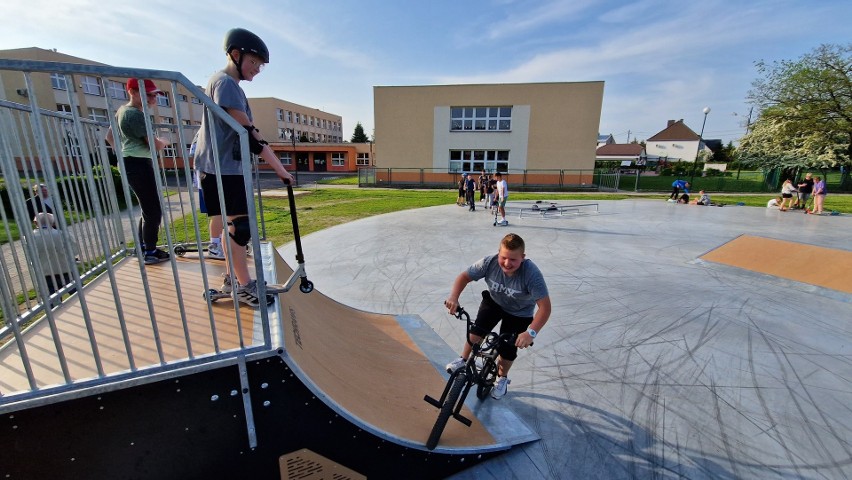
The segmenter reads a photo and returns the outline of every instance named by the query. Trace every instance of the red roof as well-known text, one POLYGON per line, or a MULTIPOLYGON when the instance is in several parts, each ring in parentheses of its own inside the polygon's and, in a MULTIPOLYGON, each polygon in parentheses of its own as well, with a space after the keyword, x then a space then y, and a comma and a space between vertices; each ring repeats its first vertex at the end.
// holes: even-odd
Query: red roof
POLYGON ((670 122, 669 126, 655 135, 647 139, 646 142, 655 141, 699 141, 699 135, 697 134, 684 124, 682 119, 675 122, 670 122))
POLYGON ((637 144, 630 143, 632 144, 615 144, 603 145, 596 150, 596 156, 629 156, 633 157, 642 155, 643 145, 636 143, 637 144))

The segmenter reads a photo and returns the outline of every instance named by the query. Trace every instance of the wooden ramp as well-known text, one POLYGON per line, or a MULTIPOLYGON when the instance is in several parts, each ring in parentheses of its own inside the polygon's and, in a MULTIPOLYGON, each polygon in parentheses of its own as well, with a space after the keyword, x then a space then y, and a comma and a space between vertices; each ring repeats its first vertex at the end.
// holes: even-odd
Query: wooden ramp
MULTIPOLYGON (((106 274, 85 286, 84 297, 104 372, 108 375, 129 370, 131 357, 125 345, 116 305, 120 304, 124 316, 132 357, 137 369, 161 364, 155 337, 154 319, 157 327, 164 363, 190 358, 185 332, 188 332, 193 357, 214 353, 214 326, 220 351, 240 348, 240 342, 233 302, 226 299, 213 304, 212 317, 201 294, 204 290, 199 260, 176 257, 177 280, 169 262, 145 267, 153 305, 153 313, 149 311, 137 258, 127 257, 115 266, 117 299, 106 274), (185 329, 180 313, 176 285, 180 285, 187 322, 185 329)), ((87 328, 79 295, 68 299, 53 312, 58 337, 67 360, 69 373, 72 381, 98 377, 92 340, 87 328)), ((58 357, 56 343, 47 318, 42 318, 25 330, 23 337, 38 388, 65 383, 58 357)), ((0 394, 30 389, 17 343, 12 338, 0 350, 0 394)), ((243 306, 240 310, 243 344, 249 347, 252 343, 254 325, 260 318, 254 309, 243 306)), ((224 263, 211 261, 206 263, 211 286, 218 288, 224 263)))
POLYGON ((852 251, 822 247, 749 235, 741 235, 733 240, 705 254, 701 259, 732 266, 847 293, 852 293, 852 251))
MULTIPOLYGON (((376 434, 416 448, 422 448, 437 417, 438 410, 423 400, 425 393, 438 398, 447 380, 437 369, 456 355, 419 317, 384 315, 360 311, 334 301, 316 290, 306 295, 294 288, 281 296, 283 335, 285 339, 285 360, 307 386, 328 404, 351 421, 376 434)), ((538 439, 509 409, 492 399, 480 402, 472 390, 467 402, 474 407, 475 413, 466 408, 462 413, 475 421, 470 428, 451 418, 436 450, 486 451, 506 449, 515 444, 538 439)), ((275 253, 278 283, 285 283, 293 270, 275 253)))

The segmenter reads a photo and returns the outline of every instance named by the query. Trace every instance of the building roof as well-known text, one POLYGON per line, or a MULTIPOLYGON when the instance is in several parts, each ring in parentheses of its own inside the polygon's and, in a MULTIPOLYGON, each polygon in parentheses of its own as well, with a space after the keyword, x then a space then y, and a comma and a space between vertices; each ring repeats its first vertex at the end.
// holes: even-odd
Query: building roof
POLYGON ((612 135, 610 134, 605 135, 599 134, 597 138, 598 143, 607 142, 612 139, 612 135))
POLYGON ((106 64, 58 52, 57 50, 44 49, 36 47, 0 50, 0 58, 22 60, 45 61, 52 61, 90 65, 106 66, 106 64))
POLYGON ((668 126, 663 130, 646 140, 647 142, 656 141, 699 141, 699 135, 697 134, 684 124, 682 119, 677 121, 669 120, 668 126))
POLYGON ((636 143, 632 143, 628 144, 613 144, 603 145, 596 150, 596 156, 628 156, 633 157, 640 156, 643 151, 643 145, 636 143))

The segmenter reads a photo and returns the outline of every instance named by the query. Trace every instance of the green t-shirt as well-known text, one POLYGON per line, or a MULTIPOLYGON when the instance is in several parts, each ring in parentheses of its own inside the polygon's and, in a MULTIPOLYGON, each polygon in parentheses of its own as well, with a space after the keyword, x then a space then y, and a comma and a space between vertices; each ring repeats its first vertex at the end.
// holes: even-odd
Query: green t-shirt
POLYGON ((117 120, 121 145, 122 153, 124 157, 141 157, 150 158, 151 153, 148 144, 147 132, 145 126, 144 115, 142 111, 132 105, 126 104, 119 108, 117 112, 117 120))

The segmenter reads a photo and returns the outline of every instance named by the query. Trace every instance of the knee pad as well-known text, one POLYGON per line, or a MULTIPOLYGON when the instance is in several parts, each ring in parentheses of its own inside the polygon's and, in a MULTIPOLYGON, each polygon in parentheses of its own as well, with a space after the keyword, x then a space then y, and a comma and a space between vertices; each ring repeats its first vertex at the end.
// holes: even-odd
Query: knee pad
POLYGON ((251 240, 251 229, 249 220, 247 216, 240 216, 228 222, 228 225, 233 227, 233 232, 229 231, 229 236, 240 246, 245 247, 251 240))
POLYGON ((497 350, 501 358, 505 359, 503 360, 513 361, 517 358, 517 354, 518 348, 515 346, 514 341, 508 341, 502 338, 498 345, 497 350))

